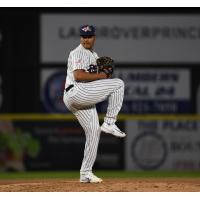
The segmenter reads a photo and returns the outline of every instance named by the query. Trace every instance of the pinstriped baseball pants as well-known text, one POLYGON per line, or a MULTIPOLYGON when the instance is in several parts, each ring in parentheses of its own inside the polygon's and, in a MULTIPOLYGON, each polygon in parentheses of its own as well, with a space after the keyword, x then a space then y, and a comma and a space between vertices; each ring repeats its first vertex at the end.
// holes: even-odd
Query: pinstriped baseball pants
POLYGON ((112 79, 106 79, 100 80, 84 83, 79 83, 69 91, 64 93, 63 101, 67 107, 76 117, 84 130, 86 138, 85 148, 84 152, 84 156, 81 167, 80 172, 82 173, 86 172, 91 171, 95 161, 97 155, 97 151, 101 132, 100 129, 98 114, 96 108, 96 104, 103 101, 108 98, 108 106, 106 115, 104 121, 111 124, 115 123, 118 114, 122 106, 123 99, 124 95, 124 82, 120 79, 114 78, 112 79))

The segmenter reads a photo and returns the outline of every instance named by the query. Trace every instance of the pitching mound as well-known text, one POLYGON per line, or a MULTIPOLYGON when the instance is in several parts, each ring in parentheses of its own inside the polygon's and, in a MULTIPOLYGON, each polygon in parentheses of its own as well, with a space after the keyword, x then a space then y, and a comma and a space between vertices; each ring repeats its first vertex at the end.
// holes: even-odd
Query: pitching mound
POLYGON ((92 191, 99 192, 157 192, 200 192, 200 178, 139 178, 121 179, 114 178, 112 179, 104 179, 105 182, 97 184, 79 183, 78 180, 72 179, 63 180, 63 179, 29 180, 0 180, 0 192, 42 192, 40 191, 47 192, 76 192, 83 191, 94 192, 92 191))

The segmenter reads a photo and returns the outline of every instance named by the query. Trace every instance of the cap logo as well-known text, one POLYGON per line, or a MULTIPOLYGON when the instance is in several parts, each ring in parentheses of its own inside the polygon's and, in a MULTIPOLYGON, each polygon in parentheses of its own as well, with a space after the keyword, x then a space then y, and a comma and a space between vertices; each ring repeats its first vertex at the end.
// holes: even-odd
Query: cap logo
POLYGON ((90 27, 88 26, 85 27, 81 29, 85 32, 92 31, 90 27))

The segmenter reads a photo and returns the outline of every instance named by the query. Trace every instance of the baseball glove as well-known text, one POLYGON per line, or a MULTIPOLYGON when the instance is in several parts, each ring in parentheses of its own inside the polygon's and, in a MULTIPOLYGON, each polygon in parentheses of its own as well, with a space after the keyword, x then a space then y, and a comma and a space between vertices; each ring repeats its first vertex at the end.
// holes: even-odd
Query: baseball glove
POLYGON ((108 78, 111 77, 112 73, 113 75, 114 67, 114 60, 112 58, 105 56, 101 57, 100 57, 95 61, 97 62, 98 72, 101 73, 99 72, 104 72, 107 76, 108 78))

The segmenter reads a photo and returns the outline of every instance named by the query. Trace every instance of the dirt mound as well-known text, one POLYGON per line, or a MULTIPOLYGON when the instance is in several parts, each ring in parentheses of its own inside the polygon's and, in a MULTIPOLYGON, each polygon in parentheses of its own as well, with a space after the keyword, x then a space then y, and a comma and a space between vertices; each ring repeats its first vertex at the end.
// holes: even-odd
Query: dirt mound
POLYGON ((81 191, 96 192, 200 192, 200 178, 139 178, 121 179, 114 178, 112 179, 104 179, 103 183, 95 184, 83 183, 79 183, 79 181, 75 179, 62 179, 30 180, 0 180, 0 192, 59 192, 77 192, 81 191))

